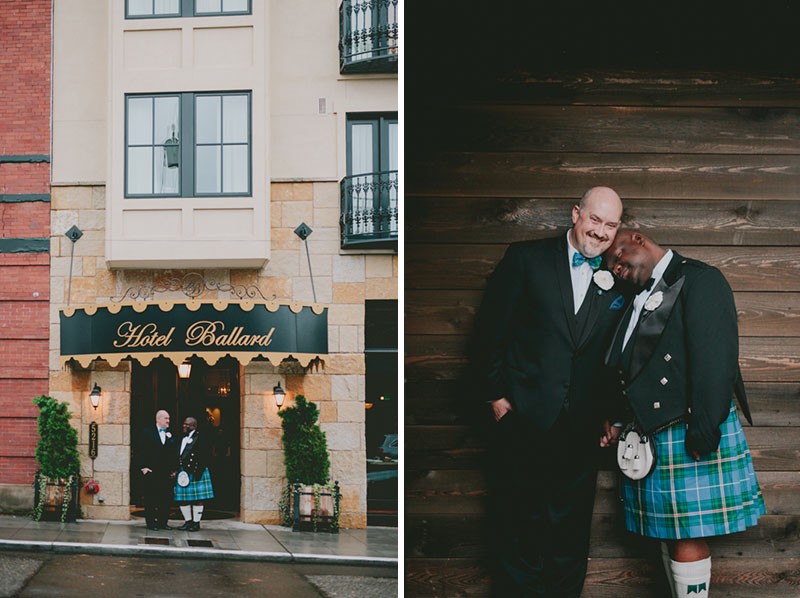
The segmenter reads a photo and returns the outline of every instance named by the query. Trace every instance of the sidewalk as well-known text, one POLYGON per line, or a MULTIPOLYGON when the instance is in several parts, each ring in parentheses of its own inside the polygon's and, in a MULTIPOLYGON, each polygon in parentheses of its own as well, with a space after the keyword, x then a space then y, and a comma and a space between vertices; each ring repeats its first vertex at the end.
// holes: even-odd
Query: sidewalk
MULTIPOLYGON (((398 528, 376 527, 353 530, 343 529, 337 534, 305 532, 294 532, 284 527, 242 523, 230 520, 203 521, 201 530, 197 532, 147 530, 143 519, 121 521, 79 520, 75 523, 35 522, 28 517, 0 515, 0 550, 22 550, 133 556, 157 556, 246 560, 259 560, 277 562, 391 566, 398 564, 398 528)), ((175 527, 182 522, 170 521, 175 527)))

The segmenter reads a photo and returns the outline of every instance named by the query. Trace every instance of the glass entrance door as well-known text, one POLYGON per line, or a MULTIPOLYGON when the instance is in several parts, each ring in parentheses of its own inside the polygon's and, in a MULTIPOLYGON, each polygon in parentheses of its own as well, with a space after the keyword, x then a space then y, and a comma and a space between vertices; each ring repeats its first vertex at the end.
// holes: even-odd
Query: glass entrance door
MULTIPOLYGON (((140 436, 146 426, 153 425, 156 411, 166 409, 171 416, 170 431, 176 439, 182 438, 182 421, 189 416, 197 418, 199 431, 212 437, 212 455, 209 467, 216 498, 206 503, 206 512, 209 517, 238 516, 240 501, 240 366, 237 360, 229 358, 222 359, 214 366, 208 366, 203 360, 192 359, 189 378, 180 378, 176 367, 167 358, 156 358, 146 368, 134 360, 131 393, 131 452, 135 456, 140 436)), ((137 473, 131 470, 131 506, 143 506, 137 473)))

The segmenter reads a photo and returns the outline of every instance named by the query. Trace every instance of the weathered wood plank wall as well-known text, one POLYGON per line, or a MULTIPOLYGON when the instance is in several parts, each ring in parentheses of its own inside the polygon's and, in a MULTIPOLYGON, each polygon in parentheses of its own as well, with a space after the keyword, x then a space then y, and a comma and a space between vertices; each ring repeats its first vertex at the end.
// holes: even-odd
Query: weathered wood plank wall
MULTIPOLYGON (((734 289, 739 316, 742 367, 756 425, 745 429, 769 512, 756 529, 712 541, 715 594, 734 596, 796 596, 800 588, 800 78, 768 76, 758 72, 618 71, 607 70, 505 75, 494 87, 437 107, 433 102, 406 122, 405 231, 405 349, 406 353, 405 518, 406 596, 482 596, 488 592, 483 536, 485 488, 483 470, 484 441, 469 405, 466 348, 487 277, 511 241, 557 235, 569 225, 569 209, 587 187, 608 184, 624 197, 626 225, 640 227, 660 243, 719 267, 734 289)), ((645 597, 659 595, 660 574, 645 543, 625 533, 618 513, 617 480, 608 454, 598 484, 586 596, 645 597)))

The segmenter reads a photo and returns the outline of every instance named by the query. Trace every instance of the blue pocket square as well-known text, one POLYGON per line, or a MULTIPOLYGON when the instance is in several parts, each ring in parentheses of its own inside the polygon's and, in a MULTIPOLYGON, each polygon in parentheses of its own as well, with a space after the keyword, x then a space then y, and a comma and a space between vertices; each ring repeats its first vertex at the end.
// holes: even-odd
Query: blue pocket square
POLYGON ((624 297, 621 295, 615 299, 609 307, 610 310, 617 310, 621 309, 625 302, 624 297))

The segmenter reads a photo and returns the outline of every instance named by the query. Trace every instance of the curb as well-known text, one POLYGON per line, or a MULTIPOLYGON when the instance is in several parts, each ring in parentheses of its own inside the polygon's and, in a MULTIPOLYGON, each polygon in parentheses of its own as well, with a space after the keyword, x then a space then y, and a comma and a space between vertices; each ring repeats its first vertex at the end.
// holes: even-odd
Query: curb
POLYGON ((186 547, 135 545, 124 545, 89 543, 81 544, 69 542, 43 542, 19 540, 0 540, 0 550, 10 550, 36 552, 52 552, 62 554, 88 554, 114 556, 145 556, 149 557, 257 561, 302 564, 320 564, 374 566, 398 566, 397 558, 323 555, 304 553, 293 554, 288 552, 267 552, 186 547))

